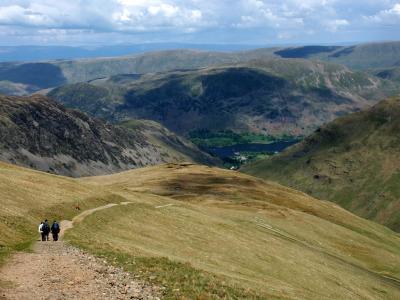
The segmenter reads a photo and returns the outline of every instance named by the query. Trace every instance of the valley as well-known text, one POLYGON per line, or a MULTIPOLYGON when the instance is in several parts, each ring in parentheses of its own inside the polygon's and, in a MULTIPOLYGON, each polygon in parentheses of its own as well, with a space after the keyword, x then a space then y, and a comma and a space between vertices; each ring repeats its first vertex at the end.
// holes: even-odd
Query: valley
POLYGON ((146 44, 129 51, 129 46, 101 47, 0 47, 0 126, 0 299, 11 299, 246 299, 400 299, 400 165, 398 157, 400 142, 400 42, 381 42, 369 44, 285 46, 255 49, 244 45, 194 45, 194 49, 158 50, 159 45, 146 44), (37 226, 44 218, 63 221, 61 242, 38 242, 37 226), (27 59, 16 62, 6 58, 24 55, 27 59), (111 57, 101 57, 100 53, 116 53, 111 57), (59 53, 47 52, 58 48, 59 53))

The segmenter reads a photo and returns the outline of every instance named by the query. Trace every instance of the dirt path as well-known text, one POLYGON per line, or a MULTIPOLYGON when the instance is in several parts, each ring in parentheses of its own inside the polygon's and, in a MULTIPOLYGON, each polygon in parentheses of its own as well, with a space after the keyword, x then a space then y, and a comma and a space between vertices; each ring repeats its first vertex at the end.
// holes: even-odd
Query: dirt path
MULTIPOLYGON (((119 205, 117 204, 113 203, 102 206, 84 211, 80 214, 76 216, 71 220, 73 221, 68 220, 64 220, 60 222, 61 231, 60 234, 61 239, 65 233, 65 231, 70 229, 73 228, 74 224, 77 224, 81 222, 88 216, 98 211, 110 208, 119 205)), ((126 202, 119 204, 121 205, 125 205, 128 203, 126 202)))
MULTIPOLYGON (((0 299, 10 299, 27 300, 44 299, 48 300, 71 299, 159 299, 160 289, 134 278, 128 273, 119 268, 111 266, 103 261, 66 244, 62 240, 58 242, 36 242, 31 253, 18 253, 12 257, 9 263, 0 270, 0 280, 2 287, 0 291, 0 299)), ((71 221, 62 221, 62 235, 66 229, 70 229, 75 224, 81 221, 87 216, 99 210, 111 207, 118 204, 111 204, 83 212, 71 221)))

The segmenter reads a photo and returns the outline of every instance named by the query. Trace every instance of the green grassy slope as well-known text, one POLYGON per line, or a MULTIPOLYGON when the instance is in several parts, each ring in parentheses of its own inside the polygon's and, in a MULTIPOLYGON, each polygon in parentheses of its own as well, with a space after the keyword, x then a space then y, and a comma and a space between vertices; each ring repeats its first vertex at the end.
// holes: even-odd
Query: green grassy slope
POLYGON ((12 95, 26 95, 34 91, 50 88, 69 83, 74 83, 90 81, 96 79, 116 75, 138 73, 147 73, 169 71, 179 69, 190 69, 201 68, 219 64, 228 64, 252 60, 250 59, 273 57, 275 48, 261 49, 239 52, 220 52, 185 50, 182 49, 147 53, 127 56, 69 60, 60 60, 34 63, 10 62, 0 63, 0 81, 7 81, 25 85, 23 89, 19 88, 18 90, 10 89, 6 90, 12 95))
POLYGON ((73 83, 92 80, 98 78, 107 77, 120 74, 144 73, 164 72, 179 69, 191 69, 202 68, 214 65, 225 64, 229 64, 257 59, 269 58, 274 56, 275 48, 267 48, 248 51, 238 52, 219 52, 186 50, 172 50, 168 51, 152 52, 136 55, 121 57, 78 60, 62 62, 54 62, 54 64, 62 69, 64 75, 69 83, 73 83))
POLYGON ((351 68, 358 69, 364 69, 379 68, 392 67, 398 65, 400 62, 400 42, 385 42, 381 43, 376 43, 362 44, 343 48, 321 58, 329 61, 345 65, 351 68))
POLYGON ((395 41, 393 42, 380 42, 363 44, 359 44, 351 46, 341 47, 317 46, 308 46, 280 49, 273 53, 279 56, 290 58, 301 58, 318 59, 344 65, 354 69, 362 70, 380 68, 388 68, 400 65, 400 41, 395 41))
POLYGON ((373 74, 378 77, 400 83, 400 67, 392 67, 394 68, 381 69, 377 69, 372 71, 373 74))
POLYGON ((398 154, 400 147, 400 98, 397 97, 380 103, 369 110, 338 119, 319 130, 301 143, 272 159, 254 163, 245 167, 243 171, 247 173, 277 181, 304 191, 319 198, 328 199, 359 215, 376 221, 386 225, 396 230, 400 230, 400 189, 400 162, 398 158, 398 154))
POLYGON ((34 239, 37 224, 42 217, 64 219, 73 217, 73 203, 78 199, 83 210, 96 204, 128 201, 133 202, 97 212, 76 225, 66 236, 69 241, 117 264, 145 279, 166 286, 165 299, 231 298, 262 299, 330 299, 334 298, 359 299, 394 299, 400 296, 400 237, 387 228, 355 216, 331 203, 317 200, 302 193, 235 172, 194 165, 165 165, 106 176, 74 180, 19 168, 10 165, 0 164, 0 193, 2 204, 0 211, 1 229, 0 240, 4 248, 34 239))
POLYGON ((168 128, 180 134, 187 135, 193 130, 206 129, 214 131, 232 130, 238 132, 250 132, 274 135, 286 134, 296 136, 310 133, 318 126, 337 117, 373 104, 384 96, 394 94, 398 89, 395 84, 361 72, 353 72, 342 66, 326 63, 295 59, 271 59, 253 61, 246 63, 227 66, 188 71, 179 71, 151 74, 131 79, 115 77, 95 81, 88 83, 62 86, 51 91, 49 95, 68 106, 80 109, 93 115, 115 121, 131 118, 151 119, 161 123, 168 128))
POLYGON ((0 81, 8 81, 19 84, 25 84, 24 88, 8 89, 8 92, 16 95, 27 94, 33 91, 54 87, 64 84, 90 81, 96 79, 122 74, 164 72, 179 69, 192 69, 201 68, 224 64, 231 64, 247 62, 253 60, 268 59, 281 56, 287 58, 303 58, 327 61, 345 65, 351 68, 363 70, 368 69, 396 67, 400 64, 400 42, 386 42, 380 43, 361 44, 347 47, 323 46, 311 46, 288 48, 268 48, 237 52, 219 52, 184 50, 180 49, 167 51, 153 52, 128 56, 42 62, 36 63, 13 63, 9 62, 0 64, 0 81))

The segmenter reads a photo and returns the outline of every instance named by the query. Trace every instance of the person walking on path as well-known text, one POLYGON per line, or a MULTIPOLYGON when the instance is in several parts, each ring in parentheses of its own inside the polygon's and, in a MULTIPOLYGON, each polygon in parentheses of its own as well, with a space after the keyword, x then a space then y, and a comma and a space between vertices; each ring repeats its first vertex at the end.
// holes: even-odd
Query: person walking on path
POLYGON ((51 227, 51 232, 53 237, 53 241, 58 241, 58 237, 60 232, 60 227, 56 220, 55 219, 51 227))
POLYGON ((38 228, 38 232, 39 232, 41 236, 41 239, 43 242, 44 238, 44 237, 42 229, 44 223, 42 222, 44 221, 42 221, 39 226, 38 228))
POLYGON ((46 219, 42 226, 42 241, 48 241, 49 239, 50 227, 48 223, 48 220, 46 219))

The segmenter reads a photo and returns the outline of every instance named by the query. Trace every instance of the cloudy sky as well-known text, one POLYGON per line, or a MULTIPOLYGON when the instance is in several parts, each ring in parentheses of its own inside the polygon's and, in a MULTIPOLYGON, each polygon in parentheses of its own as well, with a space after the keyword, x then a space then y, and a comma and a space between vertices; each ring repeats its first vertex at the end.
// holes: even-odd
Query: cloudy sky
POLYGON ((261 45, 307 43, 339 43, 381 40, 400 40, 400 0, 231 0, 0 0, 0 45, 34 44, 51 45, 57 44, 68 45, 92 45, 127 43, 161 42, 255 44, 261 45))

